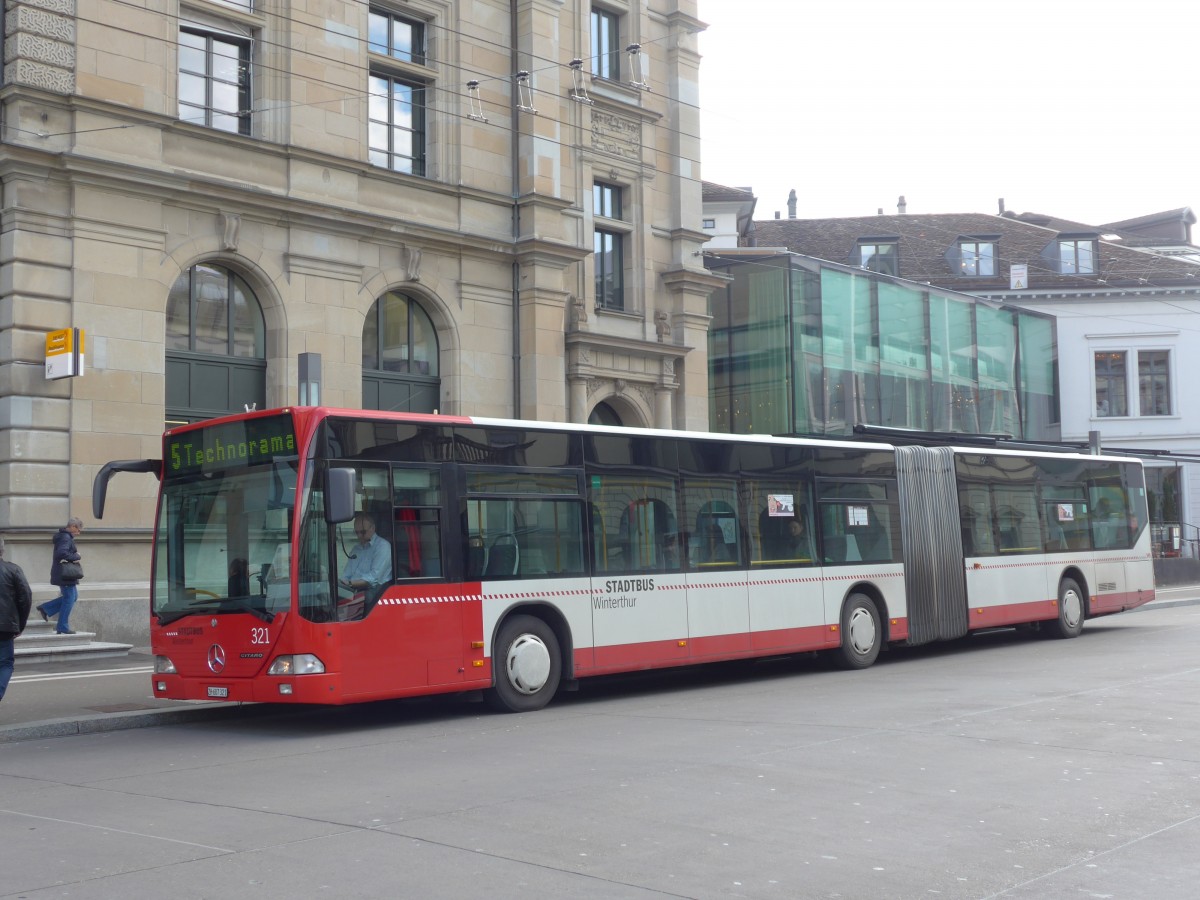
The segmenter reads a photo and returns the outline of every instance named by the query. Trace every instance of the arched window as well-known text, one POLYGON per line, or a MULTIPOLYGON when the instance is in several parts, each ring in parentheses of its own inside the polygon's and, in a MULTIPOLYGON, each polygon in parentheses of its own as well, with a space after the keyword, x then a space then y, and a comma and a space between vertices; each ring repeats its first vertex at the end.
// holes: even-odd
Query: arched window
POLYGON ((231 270, 215 264, 197 264, 181 275, 170 290, 166 311, 166 417, 168 424, 195 421, 244 410, 250 404, 264 409, 266 397, 265 323, 260 303, 244 280, 231 270))
POLYGON ((373 304, 364 324, 362 344, 363 408, 415 412, 433 412, 438 406, 440 383, 438 363, 439 357, 437 335, 431 319, 415 300, 399 292, 389 292, 373 304))

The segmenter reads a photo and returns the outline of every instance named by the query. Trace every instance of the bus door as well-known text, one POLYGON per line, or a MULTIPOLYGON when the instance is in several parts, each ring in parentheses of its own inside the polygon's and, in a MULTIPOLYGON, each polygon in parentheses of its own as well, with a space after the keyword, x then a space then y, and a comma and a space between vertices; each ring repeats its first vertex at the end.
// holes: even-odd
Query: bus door
POLYGON ((573 648, 587 647, 592 627, 588 602, 591 587, 586 568, 585 539, 585 511, 582 470, 565 466, 552 469, 527 467, 492 468, 471 466, 462 468, 464 493, 461 535, 465 565, 464 591, 480 595, 481 611, 477 621, 468 619, 468 640, 489 643, 502 617, 516 605, 546 607, 546 613, 565 620, 573 648))
POLYGON ((683 489, 684 505, 688 527, 685 532, 687 550, 686 583, 689 643, 692 657, 699 659, 749 651, 751 646, 747 572, 743 562, 746 552, 743 529, 737 514, 737 492, 734 483, 685 478, 683 489))
POLYGON ((1091 505, 1083 483, 1042 486, 1042 514, 1044 550, 1051 559, 1057 554, 1071 554, 1070 559, 1063 559, 1061 565, 1046 565, 1046 597, 1057 599, 1064 565, 1068 562, 1079 566, 1091 583, 1080 586, 1099 598, 1104 594, 1124 593, 1124 577, 1123 564, 1119 561, 1107 561, 1095 570, 1092 566, 1093 532, 1091 521, 1091 505))
POLYGON ((746 481, 749 540, 749 598, 751 641, 755 650, 795 650, 825 643, 827 631, 824 616, 824 602, 811 513, 811 493, 808 483, 795 477, 758 477, 746 481))
POLYGON ((1132 587, 1127 567, 1135 568, 1139 563, 1129 560, 1129 550, 1136 538, 1136 527, 1130 528, 1131 517, 1125 491, 1119 483, 1109 484, 1094 483, 1089 485, 1091 543, 1094 549, 1096 583, 1093 587, 1092 610, 1098 612, 1122 609, 1127 603, 1130 590, 1136 595, 1136 583, 1132 587))
MULTIPOLYGON (((819 478, 817 484, 821 563, 827 568, 823 578, 825 618, 828 624, 840 623, 843 603, 851 584, 860 581, 872 584, 884 597, 889 617, 907 619, 905 588, 901 560, 901 534, 897 500, 897 484, 893 481, 840 480, 819 478)), ((833 632, 834 642, 841 639, 833 632)))
POLYGON ((960 453, 956 460, 958 480, 960 527, 964 557, 970 629, 1007 625, 1047 617, 1046 564, 1036 483, 1037 468, 1028 459, 1012 455, 960 453))
POLYGON ((352 522, 336 526, 334 555, 338 598, 334 616, 344 661, 344 690, 347 695, 455 684, 464 681, 465 650, 464 619, 473 604, 478 615, 478 600, 466 597, 447 584, 444 566, 442 520, 445 503, 443 466, 437 465, 357 466, 357 515, 352 522))
POLYGON ((690 656, 686 583, 683 568, 688 541, 680 529, 675 479, 652 473, 637 476, 625 472, 591 476, 589 500, 594 509, 593 526, 604 531, 592 537, 596 548, 591 589, 591 612, 595 667, 599 670, 619 670, 687 660, 690 656))

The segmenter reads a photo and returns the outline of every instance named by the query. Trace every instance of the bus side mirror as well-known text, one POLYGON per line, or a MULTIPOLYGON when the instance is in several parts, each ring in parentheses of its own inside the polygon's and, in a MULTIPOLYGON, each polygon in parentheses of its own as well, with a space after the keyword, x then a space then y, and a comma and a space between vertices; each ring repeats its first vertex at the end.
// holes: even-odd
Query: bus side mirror
POLYGON ((350 468, 329 468, 326 474, 325 507, 325 521, 330 524, 338 524, 353 520, 355 516, 355 494, 356 472, 350 468))
POLYGON ((93 485, 93 517, 98 520, 103 518, 108 482, 117 472, 148 473, 153 474, 162 481, 162 461, 154 459, 143 460, 117 460, 106 463, 96 475, 93 485))

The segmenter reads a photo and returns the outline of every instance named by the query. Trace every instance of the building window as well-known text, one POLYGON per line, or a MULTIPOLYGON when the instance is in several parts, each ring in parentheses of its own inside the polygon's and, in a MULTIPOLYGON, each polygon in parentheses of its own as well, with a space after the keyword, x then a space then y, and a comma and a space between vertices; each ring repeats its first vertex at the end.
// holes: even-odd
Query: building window
POLYGON ((625 310, 625 302, 623 281, 624 269, 624 230, 613 227, 622 217, 622 191, 620 187, 596 181, 593 190, 595 290, 596 306, 603 309, 625 310))
POLYGON ((425 172, 425 89, 423 85, 382 74, 371 74, 370 79, 369 118, 369 157, 372 164, 405 173, 424 176, 425 172))
POLYGON ((863 268, 873 271, 895 276, 899 274, 898 259, 898 244, 894 241, 861 241, 858 245, 858 257, 857 264, 863 268))
POLYGON ((409 19, 377 9, 370 9, 369 17, 368 48, 372 52, 406 62, 425 65, 425 23, 409 19))
POLYGON ((618 14, 604 9, 593 7, 591 14, 591 33, 593 74, 597 77, 613 80, 618 80, 620 76, 620 45, 619 28, 620 18, 618 14))
POLYGON ((995 277, 996 243, 989 241, 963 241, 959 243, 960 255, 960 269, 959 274, 965 277, 995 277))
POLYGON ((426 175, 426 98, 430 83, 423 70, 426 63, 426 23, 404 17, 373 7, 369 13, 368 49, 373 55, 368 88, 368 131, 369 161, 374 165, 409 174, 421 176, 426 175))
POLYGON ((262 307, 248 284, 233 271, 214 264, 197 264, 178 277, 169 294, 166 307, 166 413, 168 423, 190 422, 242 411, 250 405, 266 408, 266 331, 262 307))
POLYGON ((1167 416, 1172 414, 1169 368, 1169 351, 1164 350, 1138 351, 1139 414, 1143 416, 1167 416))
POLYGON ((439 346, 435 328, 428 314, 413 298, 398 292, 389 292, 375 302, 368 314, 363 328, 362 349, 363 408, 421 412, 432 412, 437 409, 440 386, 439 371, 439 346))
POLYGON ((179 115, 182 120, 233 133, 250 134, 251 127, 250 60, 251 40, 236 35, 190 28, 180 28, 178 94, 179 115))
POLYGON ((702 228, 706 230, 715 230, 716 226, 715 218, 704 218, 702 221, 702 228))
POLYGON ((1059 273, 1064 274, 1095 274, 1096 241, 1088 239, 1065 239, 1058 241, 1059 261, 1059 273))
POLYGON ((1127 395, 1127 368, 1125 351, 1099 351, 1094 354, 1095 365, 1096 417, 1124 417, 1129 415, 1127 395))

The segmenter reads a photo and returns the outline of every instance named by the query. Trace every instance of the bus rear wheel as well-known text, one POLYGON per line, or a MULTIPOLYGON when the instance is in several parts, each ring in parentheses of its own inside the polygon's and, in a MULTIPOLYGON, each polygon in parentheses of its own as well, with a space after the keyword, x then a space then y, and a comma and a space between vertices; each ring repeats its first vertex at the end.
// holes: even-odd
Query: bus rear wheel
POLYGON ((558 641, 552 629, 541 619, 527 615, 517 615, 505 622, 498 633, 493 654, 494 686, 485 692, 485 700, 491 708, 504 712, 525 712, 540 709, 548 704, 558 690, 561 677, 561 656, 558 641))
POLYGON ((841 620, 841 645, 834 653, 837 664, 844 669, 860 669, 869 667, 874 663, 881 649, 882 641, 882 631, 879 614, 874 601, 865 594, 852 594, 846 602, 841 620))
POLYGON ((1065 639, 1077 637, 1082 631, 1085 615, 1085 601, 1079 585, 1072 578, 1064 578, 1060 583, 1058 595, 1058 618, 1047 623, 1049 632, 1053 637, 1065 639))

